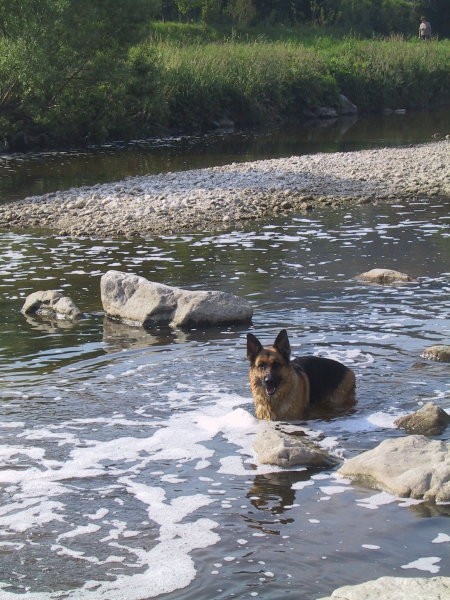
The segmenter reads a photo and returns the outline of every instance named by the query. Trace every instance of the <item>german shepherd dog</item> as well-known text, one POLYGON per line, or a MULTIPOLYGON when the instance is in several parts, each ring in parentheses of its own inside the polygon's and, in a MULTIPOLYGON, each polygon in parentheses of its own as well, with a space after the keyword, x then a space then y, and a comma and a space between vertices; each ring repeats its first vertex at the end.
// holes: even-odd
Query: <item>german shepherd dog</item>
POLYGON ((300 357, 290 360, 291 350, 286 330, 282 329, 271 347, 263 347, 259 340, 250 332, 247 336, 247 356, 250 362, 249 379, 257 418, 276 421, 301 420, 307 417, 323 416, 328 413, 339 414, 350 408, 355 402, 355 376, 353 371, 335 360, 312 356, 300 357))

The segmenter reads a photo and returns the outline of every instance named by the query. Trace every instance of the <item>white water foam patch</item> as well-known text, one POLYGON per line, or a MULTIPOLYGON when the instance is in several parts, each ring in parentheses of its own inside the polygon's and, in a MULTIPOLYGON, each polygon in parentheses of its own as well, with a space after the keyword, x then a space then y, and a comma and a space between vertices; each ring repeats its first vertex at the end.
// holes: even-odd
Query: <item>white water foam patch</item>
MULTIPOLYGON (((375 358, 372 354, 365 352, 358 348, 336 347, 332 347, 324 348, 323 346, 319 346, 313 349, 312 354, 337 361, 350 366, 362 368, 372 364, 375 362, 375 358)), ((324 336, 322 340, 326 341, 326 336, 324 336)))
MULTIPOLYGON (((328 422, 320 422, 321 433, 326 435, 331 433, 336 434, 345 433, 346 435, 351 434, 356 434, 364 432, 369 432, 381 429, 395 429, 394 421, 399 417, 406 413, 398 411, 392 412, 381 411, 365 415, 357 414, 349 416, 341 416, 338 421, 328 422)), ((345 453, 344 449, 339 447, 339 438, 334 435, 329 435, 325 439, 319 442, 322 447, 332 453, 339 458, 343 458, 345 453)))
MULTIPOLYGON (((198 477, 199 487, 204 482, 205 494, 183 493, 183 486, 192 490, 192 473, 219 462, 218 473, 248 477, 284 469, 268 465, 257 465, 252 447, 254 436, 266 423, 256 419, 243 406, 251 401, 247 398, 225 393, 201 391, 201 398, 188 386, 177 386, 167 399, 174 411, 166 420, 143 420, 141 407, 134 412, 138 417, 134 424, 142 435, 148 425, 158 430, 139 438, 130 435, 106 441, 90 440, 92 420, 81 418, 45 428, 24 431, 22 438, 35 443, 51 440, 68 450, 68 459, 62 462, 47 460, 41 448, 27 448, 28 453, 45 466, 45 470, 33 472, 34 486, 46 491, 47 497, 74 494, 71 482, 75 479, 104 480, 103 486, 92 499, 94 504, 83 511, 83 516, 101 525, 107 524, 110 517, 101 498, 109 495, 127 511, 128 497, 140 505, 156 528, 153 547, 138 548, 128 544, 127 539, 140 536, 135 524, 121 523, 107 536, 100 537, 100 530, 85 524, 73 524, 70 511, 62 502, 46 508, 46 514, 63 524, 67 531, 58 530, 51 551, 66 560, 102 565, 107 576, 114 576, 114 582, 106 582, 99 577, 70 592, 68 598, 86 598, 114 600, 124 595, 131 600, 138 600, 173 591, 190 584, 197 574, 190 553, 197 548, 205 548, 220 541, 216 522, 207 518, 195 518, 195 512, 220 500, 211 486, 219 485, 206 477, 198 477), (98 556, 87 556, 71 547, 72 540, 97 534, 100 540, 89 547, 98 548, 98 556), (111 547, 130 555, 127 574, 117 573, 117 565, 125 562, 122 556, 100 554, 111 547), (189 463, 189 478, 182 476, 184 463, 189 463), (179 495, 174 499, 169 497, 175 484, 179 495), (159 485, 149 485, 149 467, 152 481, 159 481, 159 485), (135 573, 133 569, 142 569, 143 573, 135 573), (220 437, 217 445, 211 442, 220 437), (84 437, 80 431, 88 432, 84 437)), ((131 428, 133 421, 115 412, 110 418, 95 419, 94 424, 110 431, 113 424, 131 428)), ((15 497, 27 498, 31 491, 26 481, 30 473, 30 469, 15 473, 15 497)), ((332 495, 346 491, 345 481, 339 480, 339 486, 321 487, 320 492, 332 495)), ((59 596, 46 594, 37 597, 47 600, 59 596)), ((323 474, 314 480, 330 479, 330 475, 323 474)), ((327 444, 332 447, 336 440, 330 437, 327 444)), ((321 433, 306 431, 312 437, 321 433)), ((33 597, 27 592, 24 597, 28 600, 33 597)), ((9 516, 17 519, 17 511, 9 516)), ((293 489, 301 489, 300 485, 294 484, 293 489)), ((30 528, 36 526, 30 521, 30 528)))
POLYGON ((417 569, 423 571, 428 571, 431 573, 437 573, 440 571, 440 567, 437 563, 441 561, 441 557, 423 557, 404 565, 400 565, 402 569, 417 569))
POLYGON ((358 506, 372 510, 376 510, 381 506, 398 502, 398 506, 403 507, 407 507, 423 503, 423 500, 417 499, 408 498, 404 498, 398 497, 387 492, 379 492, 369 497, 356 500, 358 506))
MULTIPOLYGON (((65 505, 60 502, 49 501, 48 496, 70 493, 70 489, 60 484, 60 480, 103 477, 106 470, 101 464, 103 460, 112 460, 118 465, 132 461, 140 462, 140 470, 151 457, 145 455, 153 448, 153 458, 160 456, 176 460, 198 458, 211 452, 195 444, 197 440, 185 435, 182 439, 186 447, 173 447, 174 432, 162 429, 151 438, 138 439, 129 437, 105 442, 91 443, 88 448, 75 448, 71 453, 71 459, 64 463, 49 465, 43 471, 33 468, 17 471, 2 471, 3 480, 9 483, 13 480, 16 501, 2 508, 0 525, 5 532, 17 531, 21 532, 41 526, 51 521, 69 522, 70 515, 65 514, 65 505), (41 496, 35 497, 38 490, 41 496)), ((189 584, 196 575, 192 561, 187 555, 192 549, 205 547, 218 541, 219 537, 212 531, 217 523, 205 519, 187 524, 176 523, 190 513, 213 501, 206 497, 180 497, 173 503, 164 503, 162 490, 154 496, 154 505, 149 515, 161 526, 160 545, 149 552, 141 551, 135 566, 147 567, 147 575, 119 577, 114 584, 95 583, 100 586, 95 594, 86 588, 86 595, 90 598, 111 598, 123 595, 123 588, 127 589, 127 598, 134 599, 146 598, 176 589, 189 584)), ((125 485, 128 492, 146 505, 151 494, 143 495, 142 488, 130 480, 120 478, 116 481, 125 485)), ((94 532, 93 527, 83 526, 59 535, 57 541, 94 532)), ((55 543, 51 550, 59 555, 64 554, 78 560, 82 559, 94 562, 96 557, 86 558, 55 543)), ((78 599, 85 595, 79 590, 75 594, 78 599)), ((39 449, 31 449, 30 455, 37 455, 39 449)), ((116 467, 115 474, 122 474, 122 468, 116 467)))
POLYGON ((450 535, 443 533, 439 533, 432 541, 432 543, 446 543, 450 542, 450 535))
POLYGON ((394 421, 401 416, 407 413, 399 413, 393 414, 382 411, 379 411, 368 416, 367 420, 369 424, 370 424, 378 428, 389 429, 395 429, 394 421))
MULTIPOLYGON (((206 446, 218 435, 230 445, 230 455, 216 457, 224 471, 246 476, 273 471, 273 466, 255 467, 251 445, 255 433, 263 424, 241 407, 249 400, 240 396, 210 393, 209 402, 194 410, 177 412, 167 419, 158 422, 158 428, 153 434, 142 437, 124 436, 107 440, 90 439, 92 422, 84 418, 23 431, 21 438, 35 445, 28 447, 10 447, 3 451, 2 459, 4 469, 0 470, 0 481, 8 487, 10 502, 0 509, 0 526, 5 534, 30 531, 49 523, 60 523, 52 528, 54 543, 50 545, 51 552, 62 560, 73 561, 105 566, 107 578, 114 575, 114 581, 103 581, 101 577, 69 592, 48 594, 25 592, 24 598, 50 599, 63 595, 68 598, 115 599, 125 596, 130 600, 140 600, 185 587, 195 578, 196 570, 190 552, 219 542, 220 537, 214 530, 218 523, 207 518, 195 518, 195 512, 218 500, 211 494, 180 494, 172 500, 167 497, 173 483, 182 489, 185 478, 178 476, 184 464, 189 462, 194 471, 198 465, 208 466, 218 451, 206 446), (129 501, 138 502, 159 531, 154 540, 155 546, 148 549, 128 545, 127 538, 139 537, 139 531, 131 531, 125 522, 101 538, 101 527, 108 526, 109 512, 102 503, 109 495, 126 511, 129 501), (81 514, 85 519, 94 519, 95 523, 75 523, 71 512, 77 503, 77 486, 72 482, 91 482, 91 506, 81 514), (90 537, 89 547, 97 549, 98 556, 89 556, 71 546, 72 542, 90 537), (63 460, 48 459, 44 446, 49 443, 66 450, 67 457, 63 460), (114 546, 135 560, 126 559, 129 568, 126 574, 116 573, 118 564, 124 563, 123 556, 112 555, 107 549, 114 546), (166 487, 148 485, 149 465, 162 462, 166 465, 164 470, 153 470, 150 475, 166 487), (243 461, 245 457, 252 464, 247 468, 243 461), (94 489, 97 481, 102 482, 101 488, 94 489), (18 468, 10 468, 16 460, 18 468), (102 552, 108 555, 100 559, 102 552)), ((95 424, 110 430, 114 420, 130 427, 134 422, 117 413, 109 419, 97 419, 95 424)), ((5 589, 3 585, 2 598, 17 597, 5 589)), ((133 424, 142 432, 142 419, 133 424)))

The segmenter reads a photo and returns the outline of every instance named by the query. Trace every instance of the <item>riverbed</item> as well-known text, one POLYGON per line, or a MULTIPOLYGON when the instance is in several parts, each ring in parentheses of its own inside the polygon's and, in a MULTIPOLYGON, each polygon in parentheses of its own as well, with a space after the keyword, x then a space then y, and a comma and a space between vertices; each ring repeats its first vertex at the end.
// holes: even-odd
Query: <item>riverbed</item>
POLYGON ((154 281, 194 289, 222 290, 248 298, 255 310, 251 330, 264 342, 272 343, 279 330, 287 327, 294 355, 311 353, 339 359, 357 372, 357 403, 355 413, 336 419, 298 423, 341 461, 400 433, 392 421, 431 400, 450 410, 449 366, 420 358, 424 347, 448 340, 450 275, 448 200, 427 196, 378 204, 316 207, 313 212, 283 214, 219 231, 196 231, 145 238, 48 236, 41 231, 3 231, 0 240, 1 297, 0 354, 1 443, 0 448, 0 596, 2 600, 119 599, 141 600, 162 596, 173 600, 247 598, 320 598, 338 587, 385 576, 450 576, 449 506, 408 501, 336 478, 335 469, 276 469, 257 464, 251 442, 263 424, 255 419, 248 383, 245 349, 246 328, 182 330, 128 328, 103 318, 98 280, 110 268, 136 273, 154 281), (85 312, 85 318, 75 325, 26 319, 19 311, 27 294, 39 289, 61 289, 85 312), (418 281, 391 288, 357 282, 355 275, 376 266, 394 268, 417 277, 418 281))

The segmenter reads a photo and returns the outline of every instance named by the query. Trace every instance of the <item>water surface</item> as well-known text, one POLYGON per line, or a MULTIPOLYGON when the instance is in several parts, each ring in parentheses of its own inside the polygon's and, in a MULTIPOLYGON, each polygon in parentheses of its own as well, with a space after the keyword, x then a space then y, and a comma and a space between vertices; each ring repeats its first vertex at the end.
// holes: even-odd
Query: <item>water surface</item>
POLYGON ((21 154, 0 155, 0 202, 86 185, 110 182, 132 176, 207 167, 251 160, 286 157, 319 152, 349 151, 370 148, 419 143, 440 139, 450 133, 450 108, 444 107, 439 109, 386 116, 352 117, 334 120, 311 121, 301 125, 284 128, 244 132, 217 132, 213 134, 137 140, 127 144, 119 142, 93 148, 21 154))
POLYGON ((245 598, 320 598, 340 586, 386 576, 450 576, 449 506, 406 501, 336 478, 334 470, 280 470, 256 464, 251 440, 264 424, 254 419, 245 358, 246 329, 232 328, 186 331, 163 329, 148 331, 121 326, 103 319, 99 288, 100 276, 110 268, 136 273, 154 281, 191 288, 224 290, 247 298, 254 306, 253 332, 264 342, 272 342, 281 328, 287 328, 294 354, 311 353, 339 359, 356 371, 358 405, 354 413, 331 421, 321 420, 298 424, 338 457, 345 458, 375 446, 385 438, 404 435, 393 427, 393 420, 431 400, 450 410, 448 366, 419 358, 424 347, 448 340, 450 282, 448 208, 443 202, 422 200, 414 203, 318 211, 217 234, 196 234, 135 241, 75 239, 8 232, 0 237, 1 308, 0 339, 0 598, 5 599, 49 600, 53 598, 142 600, 161 595, 178 600, 245 598), (26 295, 38 289, 59 289, 70 295, 87 316, 76 326, 29 320, 19 313, 26 295), (417 276, 418 282, 394 287, 361 285, 353 276, 375 266, 391 267, 417 276))

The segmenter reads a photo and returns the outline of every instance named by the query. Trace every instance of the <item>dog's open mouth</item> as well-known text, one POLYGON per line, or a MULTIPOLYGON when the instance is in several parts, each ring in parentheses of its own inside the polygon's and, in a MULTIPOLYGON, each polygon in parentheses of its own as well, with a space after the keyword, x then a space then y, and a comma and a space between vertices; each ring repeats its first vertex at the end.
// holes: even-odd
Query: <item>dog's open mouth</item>
POLYGON ((268 396, 272 396, 275 394, 277 387, 275 383, 271 382, 267 382, 266 384, 265 382, 265 389, 268 396))

